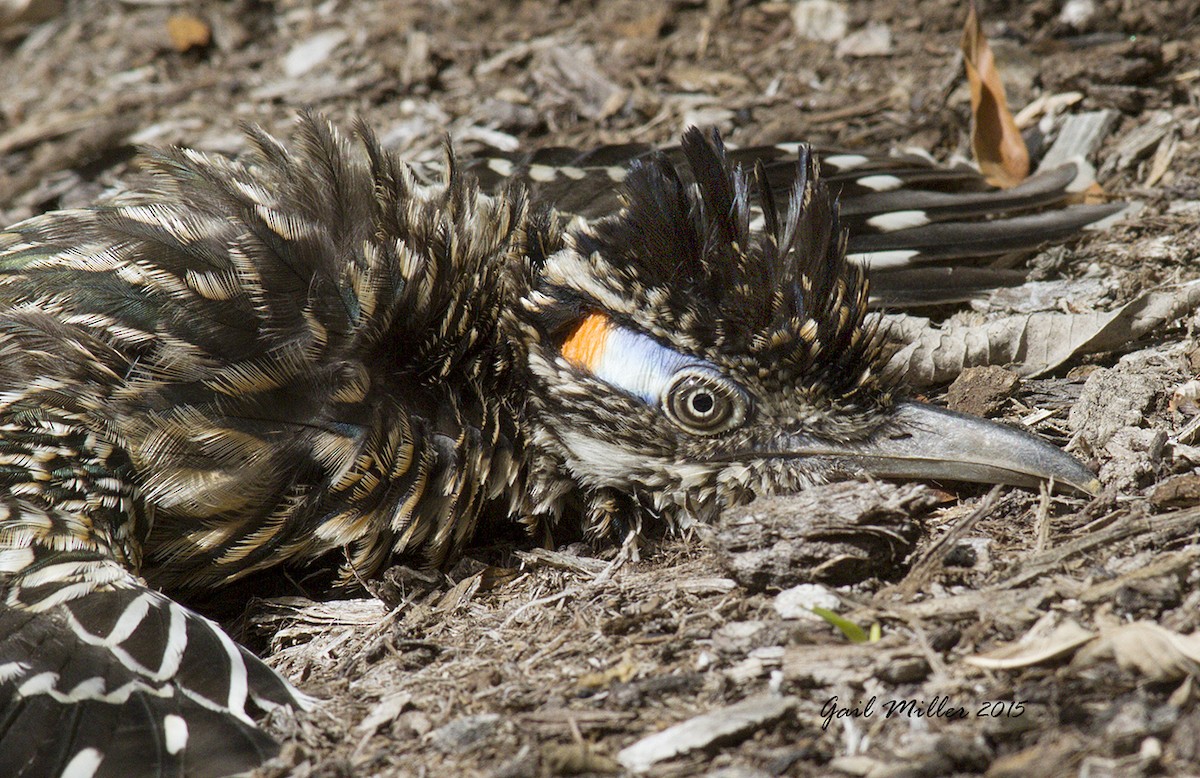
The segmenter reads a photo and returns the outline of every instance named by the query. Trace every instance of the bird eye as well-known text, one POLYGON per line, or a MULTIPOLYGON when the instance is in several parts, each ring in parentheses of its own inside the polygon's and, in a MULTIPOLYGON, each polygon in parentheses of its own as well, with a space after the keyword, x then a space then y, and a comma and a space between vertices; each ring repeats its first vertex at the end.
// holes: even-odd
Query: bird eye
POLYGON ((727 431, 741 425, 745 419, 748 407, 748 399, 743 390, 728 379, 710 370, 692 367, 678 371, 666 392, 663 403, 664 410, 671 420, 686 431, 700 435, 711 435, 727 431))

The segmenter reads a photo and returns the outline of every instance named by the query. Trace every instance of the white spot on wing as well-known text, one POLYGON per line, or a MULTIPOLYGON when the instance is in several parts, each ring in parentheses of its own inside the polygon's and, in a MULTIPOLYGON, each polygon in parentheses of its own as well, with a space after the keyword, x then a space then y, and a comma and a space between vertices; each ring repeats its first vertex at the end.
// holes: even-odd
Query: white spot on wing
POLYGON ((514 170, 514 166, 512 162, 508 160, 499 158, 493 158, 488 160, 487 167, 497 174, 503 176, 511 176, 514 170))
POLYGON ((528 172, 528 177, 533 181, 542 183, 554 181, 557 177, 557 172, 555 168, 550 166, 538 164, 534 164, 529 167, 528 172))
POLYGON ((164 717, 163 724, 166 748, 169 754, 177 754, 185 748, 189 737, 188 725, 182 717, 174 714, 169 714, 164 717))
POLYGON ((874 269, 883 268, 895 268, 907 266, 912 258, 918 256, 920 252, 915 250, 889 250, 891 251, 866 252, 846 255, 848 260, 874 269))
POLYGON ((853 169, 861 166, 869 162, 868 158, 862 155, 854 154, 837 154, 820 158, 823 165, 830 165, 834 167, 839 171, 853 169))
POLYGON ((42 672, 31 677, 24 681, 17 689, 17 694, 22 697, 30 697, 39 694, 49 693, 55 690, 59 676, 53 672, 42 672))
POLYGON ((97 749, 88 747, 78 752, 67 764, 61 774, 61 778, 92 778, 96 773, 103 760, 103 756, 97 749))
POLYGON ((856 179, 856 183, 862 186, 877 192, 893 191, 903 186, 903 181, 899 178, 893 175, 885 174, 866 176, 856 179))
POLYGON ((882 232, 888 232, 926 225, 930 221, 926 213, 920 210, 901 210, 877 215, 869 219, 867 223, 872 227, 882 232))
POLYGON ((102 699, 105 695, 105 691, 107 687, 107 683, 105 679, 100 677, 91 677, 77 684, 66 695, 67 701, 80 701, 102 699))

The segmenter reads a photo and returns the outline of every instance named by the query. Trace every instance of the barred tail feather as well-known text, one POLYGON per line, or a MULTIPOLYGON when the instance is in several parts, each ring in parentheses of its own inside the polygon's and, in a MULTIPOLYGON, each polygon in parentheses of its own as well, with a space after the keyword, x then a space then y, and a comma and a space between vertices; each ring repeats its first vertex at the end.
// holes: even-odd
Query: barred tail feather
POLYGON ((254 716, 279 706, 307 708, 311 701, 223 632, 219 626, 128 577, 120 586, 90 593, 38 612, 10 604, 0 608, 0 775, 27 778, 49 776, 135 778, 155 776, 223 776, 251 769, 279 752, 274 740, 255 726, 254 716))
MULTIPOLYGON (((839 200, 841 224, 849 233, 848 255, 851 261, 870 266, 874 304, 891 307, 966 301, 988 289, 1020 282, 1012 277, 972 272, 971 265, 1005 253, 1033 251, 1044 244, 1068 239, 1083 228, 1125 208, 1123 203, 1068 207, 1069 193, 1081 171, 1072 163, 1036 175, 1008 190, 995 189, 975 170, 967 166, 944 167, 921 155, 874 156, 830 149, 814 151, 824 181, 839 200), (962 272, 935 271, 938 265, 960 266, 962 272)), ((580 152, 556 148, 465 161, 464 165, 487 190, 513 178, 524 182, 535 202, 548 203, 561 213, 592 219, 610 216, 622 206, 619 194, 631 165, 642 164, 656 154, 669 161, 686 184, 695 183, 682 146, 656 150, 644 145, 628 144, 580 152)), ((747 170, 757 167, 759 179, 772 189, 776 202, 784 203, 795 179, 795 162, 804 144, 782 143, 728 150, 728 161, 747 170)), ((760 212, 752 226, 763 222, 760 212)))

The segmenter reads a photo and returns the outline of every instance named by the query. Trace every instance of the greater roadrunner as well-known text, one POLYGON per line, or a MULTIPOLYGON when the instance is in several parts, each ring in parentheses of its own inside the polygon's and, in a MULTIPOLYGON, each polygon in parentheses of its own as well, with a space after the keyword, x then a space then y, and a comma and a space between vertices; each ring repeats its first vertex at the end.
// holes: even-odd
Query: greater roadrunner
POLYGON ((730 503, 857 473, 1034 484, 1046 478, 1091 491, 1097 482, 1085 467, 1047 443, 1008 427, 897 399, 880 372, 879 338, 867 322, 868 294, 863 266, 845 255, 874 254, 880 266, 911 267, 914 259, 995 253, 1059 237, 1107 211, 1059 208, 1012 216, 1061 201, 1068 170, 1006 192, 991 191, 972 173, 944 170, 913 159, 875 160, 842 153, 816 161, 804 146, 726 152, 718 137, 691 129, 671 152, 619 149, 625 167, 601 156, 493 160, 476 166, 480 179, 509 178, 489 196, 449 153, 442 180, 422 180, 359 126, 352 142, 318 118, 304 117, 291 150, 261 131, 249 131, 253 154, 238 162, 178 148, 147 153, 147 185, 94 208, 44 214, 0 233, 0 776, 222 775, 251 767, 277 750, 253 718, 275 706, 305 706, 307 699, 213 624, 158 592, 216 587, 268 567, 337 554, 343 585, 369 577, 398 555, 435 568, 451 561, 485 522, 514 521, 540 533, 569 525, 594 536, 705 521, 730 503), (592 187, 597 167, 605 181, 622 178, 620 203, 592 187))

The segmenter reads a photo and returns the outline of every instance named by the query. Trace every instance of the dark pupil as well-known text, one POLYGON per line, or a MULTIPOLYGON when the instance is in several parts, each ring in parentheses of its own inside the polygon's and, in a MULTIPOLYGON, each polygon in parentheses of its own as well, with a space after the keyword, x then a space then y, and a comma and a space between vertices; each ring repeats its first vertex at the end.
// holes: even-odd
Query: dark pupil
POLYGON ((702 392, 693 395, 691 401, 692 409, 697 413, 702 415, 710 412, 713 408, 715 403, 713 397, 707 393, 702 392))

